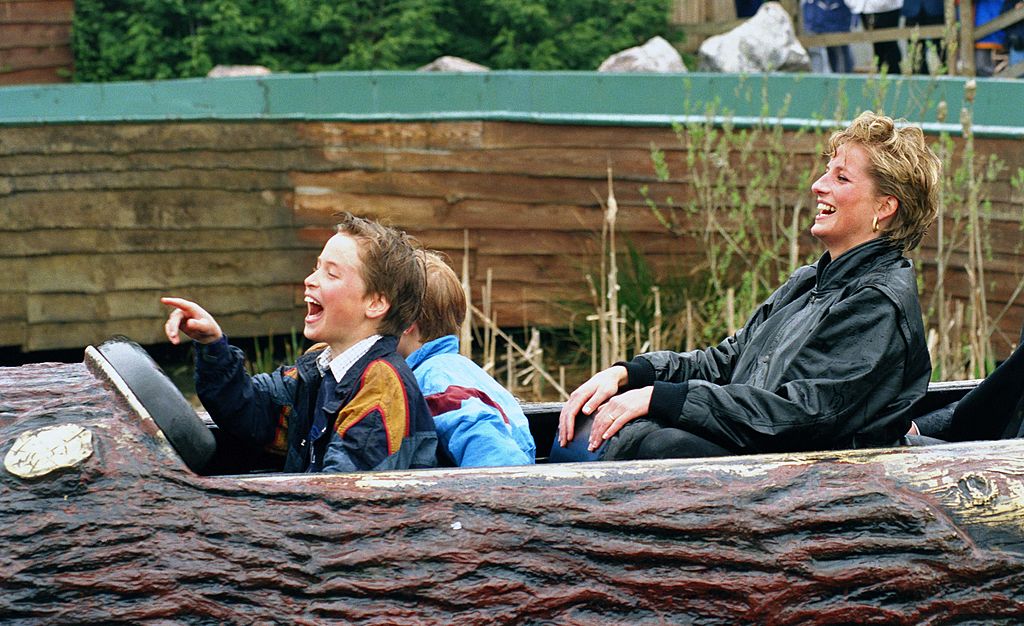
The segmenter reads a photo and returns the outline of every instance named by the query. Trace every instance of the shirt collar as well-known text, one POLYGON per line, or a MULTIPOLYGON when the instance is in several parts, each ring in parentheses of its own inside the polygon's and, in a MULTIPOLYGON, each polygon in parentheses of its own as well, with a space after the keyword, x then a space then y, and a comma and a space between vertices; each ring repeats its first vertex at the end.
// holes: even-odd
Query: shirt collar
POLYGON ((328 369, 332 372, 336 382, 340 382, 345 375, 354 364, 368 352, 381 337, 381 335, 372 335, 354 344, 336 357, 330 347, 326 348, 316 359, 317 368, 321 375, 325 375, 328 369))

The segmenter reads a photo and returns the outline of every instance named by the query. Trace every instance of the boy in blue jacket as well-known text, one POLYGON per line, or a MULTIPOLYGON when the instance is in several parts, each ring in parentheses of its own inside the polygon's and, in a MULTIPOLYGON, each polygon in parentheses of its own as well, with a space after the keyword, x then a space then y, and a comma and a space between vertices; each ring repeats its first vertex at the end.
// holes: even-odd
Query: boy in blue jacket
POLYGON ((178 344, 182 332, 196 342, 196 393, 218 426, 252 444, 285 454, 284 472, 343 472, 430 467, 436 464, 436 435, 429 410, 405 361, 396 351, 399 336, 418 316, 425 280, 421 257, 405 234, 346 213, 318 258, 314 270, 304 281, 304 297, 307 307, 303 334, 310 340, 327 344, 326 348, 306 353, 292 366, 283 366, 274 372, 251 377, 245 372, 243 351, 229 345, 215 318, 195 303, 179 298, 161 298, 161 302, 174 307, 164 328, 171 343, 178 344))
POLYGON ((532 464, 535 460, 535 444, 526 418, 514 397, 481 368, 469 359, 460 355, 457 335, 468 306, 459 278, 438 254, 427 251, 425 258, 427 284, 420 315, 415 323, 404 332, 397 351, 406 357, 433 415, 440 443, 439 452, 442 461, 462 467, 518 465, 532 464))

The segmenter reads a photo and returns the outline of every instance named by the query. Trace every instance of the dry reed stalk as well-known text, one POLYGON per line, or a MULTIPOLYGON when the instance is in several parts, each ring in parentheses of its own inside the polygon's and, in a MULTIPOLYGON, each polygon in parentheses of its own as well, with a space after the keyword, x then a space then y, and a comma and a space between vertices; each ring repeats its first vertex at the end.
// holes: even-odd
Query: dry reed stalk
POLYGON ((686 351, 691 351, 694 349, 695 339, 694 334, 695 332, 693 314, 693 309, 691 301, 687 298, 685 312, 685 347, 686 351))
MULTIPOLYGON (((471 305, 473 312, 481 323, 491 326, 494 333, 506 342, 506 350, 507 374, 514 370, 514 360, 513 353, 517 353, 527 362, 531 364, 531 368, 553 386, 563 400, 567 399, 568 395, 562 385, 543 367, 543 363, 536 360, 534 355, 529 348, 525 349, 519 346, 514 339, 502 330, 475 305, 471 305)), ((536 347, 539 348, 539 331, 533 329, 531 336, 531 346, 536 336, 536 347)), ((506 377, 507 386, 511 392, 514 384, 506 377)))
POLYGON ((725 320, 729 335, 733 335, 736 333, 735 314, 735 289, 730 287, 726 292, 726 315, 725 320))
MULTIPOLYGON (((531 339, 530 344, 533 348, 532 352, 531 365, 536 373, 540 373, 543 369, 543 350, 540 340, 540 332, 535 328, 531 330, 531 339)), ((536 375, 533 380, 533 398, 540 398, 543 392, 542 383, 543 376, 536 375)))
POLYGON ((654 326, 650 329, 651 333, 650 336, 651 350, 657 351, 662 349, 662 334, 663 316, 661 303, 660 288, 653 285, 652 290, 654 301, 654 326))
POLYGON ((614 347, 614 351, 610 351, 606 358, 602 360, 602 369, 609 367, 612 363, 625 358, 625 350, 620 347, 620 340, 619 325, 615 317, 619 309, 618 300, 619 287, 617 270, 616 239, 617 201, 614 194, 612 178, 612 170, 610 165, 607 169, 607 181, 608 189, 606 214, 605 214, 608 233, 608 255, 607 312, 610 316, 609 320, 611 334, 609 338, 609 344, 614 347))
POLYGON ((469 240, 468 229, 464 229, 464 246, 462 264, 462 287, 466 297, 467 305, 466 315, 460 330, 460 354, 468 358, 472 359, 472 312, 474 308, 472 304, 471 290, 469 270, 469 240))
MULTIPOLYGON (((492 372, 496 366, 496 338, 490 325, 484 325, 483 340, 483 357, 484 363, 483 368, 485 371, 492 372)), ((493 272, 491 268, 488 268, 486 274, 486 280, 483 292, 483 298, 482 307, 485 314, 497 324, 497 319, 492 307, 493 281, 493 272)))

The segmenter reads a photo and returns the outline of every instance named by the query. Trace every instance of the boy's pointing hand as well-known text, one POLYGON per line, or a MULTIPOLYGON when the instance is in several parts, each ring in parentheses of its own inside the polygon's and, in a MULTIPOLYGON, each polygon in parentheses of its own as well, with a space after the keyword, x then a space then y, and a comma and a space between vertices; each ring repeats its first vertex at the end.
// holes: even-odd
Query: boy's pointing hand
POLYGON ((179 331, 196 341, 205 344, 215 342, 223 336, 223 332, 212 315, 195 303, 184 299, 172 297, 164 297, 160 299, 161 303, 174 307, 165 325, 165 333, 171 343, 176 345, 181 342, 179 331))

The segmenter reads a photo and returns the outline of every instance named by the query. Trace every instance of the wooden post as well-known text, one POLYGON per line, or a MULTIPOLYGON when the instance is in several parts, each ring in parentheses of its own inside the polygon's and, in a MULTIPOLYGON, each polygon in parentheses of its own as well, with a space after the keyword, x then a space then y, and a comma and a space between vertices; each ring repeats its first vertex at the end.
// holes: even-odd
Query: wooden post
POLYGON ((947 73, 952 76, 958 74, 957 60, 962 53, 964 47, 962 39, 958 40, 957 8, 958 0, 945 0, 944 5, 944 19, 945 31, 944 40, 946 48, 946 57, 947 73))
POLYGON ((974 11, 973 2, 963 2, 959 4, 960 18, 960 41, 962 66, 964 75, 973 77, 976 73, 975 60, 974 23, 974 11))

